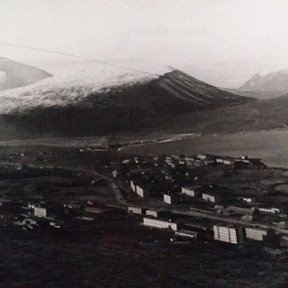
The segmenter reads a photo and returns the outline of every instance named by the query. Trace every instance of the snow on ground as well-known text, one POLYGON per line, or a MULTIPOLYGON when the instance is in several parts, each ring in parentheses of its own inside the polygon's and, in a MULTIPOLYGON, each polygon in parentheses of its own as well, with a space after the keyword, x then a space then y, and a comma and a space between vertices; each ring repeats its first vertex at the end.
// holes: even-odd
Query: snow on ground
POLYGON ((156 74, 162 75, 170 70, 166 68, 162 68, 150 75, 144 73, 125 70, 108 66, 100 65, 94 62, 84 61, 75 61, 64 67, 51 77, 27 86, 0 92, 0 113, 9 113, 17 111, 21 111, 38 106, 42 106, 46 107, 58 105, 66 105, 75 102, 77 102, 92 93, 100 90, 104 88, 131 83, 147 81, 159 77, 156 74))

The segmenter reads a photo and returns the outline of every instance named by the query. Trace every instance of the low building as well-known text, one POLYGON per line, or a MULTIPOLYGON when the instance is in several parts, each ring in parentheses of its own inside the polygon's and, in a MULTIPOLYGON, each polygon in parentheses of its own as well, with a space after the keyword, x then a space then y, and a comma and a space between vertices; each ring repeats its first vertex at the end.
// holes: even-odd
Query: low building
POLYGON ((136 192, 136 189, 133 181, 131 179, 130 184, 131 188, 133 192, 136 192))
POLYGON ((82 206, 80 203, 74 202, 69 202, 65 204, 64 203, 64 207, 72 210, 79 210, 83 207, 82 206))
POLYGON ((229 165, 230 166, 235 164, 235 163, 234 159, 224 159, 223 162, 224 165, 229 165))
POLYGON ((280 240, 279 238, 280 242, 280 246, 284 247, 288 247, 288 235, 280 235, 280 240))
POLYGON ((202 193, 202 199, 209 202, 213 203, 217 203, 221 201, 222 199, 221 195, 219 195, 212 193, 202 193))
POLYGON ((199 195, 200 193, 200 192, 196 190, 200 187, 198 186, 191 187, 185 186, 181 188, 181 193, 191 197, 195 197, 199 195))
POLYGON ((253 215, 255 211, 254 207, 249 207, 233 206, 228 206, 225 210, 225 212, 230 213, 240 214, 245 215, 253 215))
POLYGON ((140 207, 135 207, 129 206, 127 209, 128 213, 141 215, 144 214, 145 214, 145 209, 140 207))
POLYGON ((239 164, 246 165, 246 166, 249 165, 264 167, 265 166, 262 162, 261 160, 263 159, 259 158, 250 158, 247 156, 243 156, 240 158, 234 159, 236 160, 236 164, 239 165, 239 164))
POLYGON ((99 208, 100 207, 96 207, 90 206, 92 207, 86 207, 84 208, 85 212, 93 214, 99 214, 103 212, 103 209, 99 208))
POLYGON ((178 224, 174 222, 171 222, 166 220, 162 220, 145 217, 143 219, 143 225, 146 226, 153 228, 162 229, 166 229, 176 231, 178 230, 178 224))
POLYGON ((214 165, 215 163, 215 159, 213 158, 208 158, 204 160, 203 161, 204 165, 207 166, 214 165))
POLYGON ((135 185, 135 190, 136 194, 140 196, 140 197, 144 197, 144 189, 141 187, 137 185, 135 185))
POLYGON ((170 204, 171 206, 172 202, 172 195, 165 194, 164 193, 163 198, 164 203, 170 204))
POLYGON ((208 155, 200 153, 198 153, 197 156, 198 159, 203 160, 207 159, 208 155))
POLYGON ((42 207, 35 207, 34 210, 34 216, 41 218, 46 218, 47 216, 47 209, 42 207))
POLYGON ((252 222, 254 219, 254 215, 243 215, 241 218, 242 221, 248 222, 252 222))
POLYGON ((219 225, 213 225, 214 239, 215 240, 229 243, 233 244, 237 244, 242 243, 244 239, 243 232, 243 228, 232 225, 227 225, 221 224, 219 225))
POLYGON ((186 165, 186 161, 184 160, 179 160, 178 164, 181 165, 186 165))
POLYGON ((117 170, 113 170, 112 172, 112 176, 113 178, 117 178, 118 176, 118 171, 117 170))
POLYGON ((231 166, 235 164, 235 159, 231 157, 227 156, 217 156, 216 161, 214 161, 218 164, 222 164, 224 165, 231 166))
POLYGON ((38 225, 38 224, 36 220, 35 219, 27 218, 22 221, 22 225, 20 226, 23 226, 24 230, 26 228, 30 229, 34 229, 36 225, 37 227, 38 225))
POLYGON ((143 188, 138 185, 135 185, 135 191, 137 195, 143 198, 149 196, 149 194, 147 190, 143 188))
POLYGON ((194 162, 195 160, 195 158, 190 156, 186 156, 185 159, 185 161, 190 162, 194 162))
POLYGON ((199 153, 198 155, 197 153, 197 158, 202 161, 202 163, 206 166, 212 165, 216 163, 216 159, 215 156, 207 154, 203 154, 199 153))
POLYGON ((122 162, 122 164, 128 164, 132 161, 129 159, 123 159, 122 162))
POLYGON ((179 202, 179 196, 177 195, 164 194, 163 197, 164 204, 165 203, 171 205, 178 204, 179 202))
POLYGON ((150 209, 146 210, 146 215, 149 216, 156 218, 160 217, 159 216, 159 212, 154 210, 148 210, 150 209))
POLYGON ((244 202, 251 204, 255 202, 255 198, 251 197, 239 197, 238 199, 244 202))
POLYGON ((148 209, 145 212, 146 216, 150 217, 150 218, 154 217, 152 218, 160 218, 169 219, 171 216, 171 211, 167 210, 161 210, 159 211, 148 209))
POLYGON ((49 224, 50 226, 56 229, 61 229, 64 225, 64 221, 58 220, 52 220, 54 221, 50 221, 49 224))
POLYGON ((267 239, 268 232, 265 230, 257 228, 250 227, 246 227, 245 230, 246 238, 249 239, 257 241, 264 241, 266 237, 267 239))
POLYGON ((209 240, 213 239, 213 235, 212 226, 213 226, 209 221, 202 219, 195 219, 193 220, 189 219, 188 222, 182 224, 181 229, 182 230, 186 231, 190 231, 192 233, 197 233, 197 239, 205 240, 209 240))
POLYGON ((272 208, 268 207, 259 207, 258 210, 260 213, 267 214, 278 214, 280 213, 280 209, 279 208, 271 207, 272 208))
POLYGON ((196 239, 198 238, 198 234, 200 234, 196 231, 186 230, 182 229, 180 230, 175 232, 175 234, 176 236, 188 238, 192 239, 196 239))
POLYGON ((180 155, 176 154, 171 155, 172 158, 176 160, 179 160, 180 159, 180 155))
POLYGON ((159 156, 157 155, 153 155, 153 159, 154 161, 158 161, 159 160, 159 156))
POLYGON ((168 156, 166 156, 164 161, 167 162, 165 163, 172 162, 173 161, 172 157, 168 156))

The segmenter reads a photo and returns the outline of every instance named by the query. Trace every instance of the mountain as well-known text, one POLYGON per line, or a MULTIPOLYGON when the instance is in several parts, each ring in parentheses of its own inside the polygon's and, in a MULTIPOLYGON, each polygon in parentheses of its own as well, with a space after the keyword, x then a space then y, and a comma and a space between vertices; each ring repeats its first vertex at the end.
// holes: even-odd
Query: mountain
POLYGON ((52 76, 52 75, 44 71, 34 67, 16 62, 6 58, 0 57, 0 91, 17 88, 17 87, 21 87, 32 84, 39 81, 52 76))
POLYGON ((263 94, 263 98, 271 98, 280 96, 288 92, 288 70, 282 70, 264 75, 260 75, 259 73, 256 74, 242 85, 237 92, 241 93, 242 95, 241 91, 246 92, 245 96, 249 92, 253 92, 259 95, 263 94), (268 97, 269 94, 272 97, 268 97))
POLYGON ((46 136, 87 136, 113 134, 117 133, 155 131, 170 126, 173 119, 179 118, 182 114, 217 109, 224 107, 238 105, 253 101, 254 99, 235 95, 194 78, 179 70, 173 70, 166 73, 150 75, 144 78, 128 75, 119 75, 112 85, 95 83, 69 82, 52 85, 47 84, 31 88, 19 89, 0 94, 1 104, 0 103, 1 122, 6 130, 2 133, 2 137, 10 137, 9 132, 17 130, 25 137, 46 136))

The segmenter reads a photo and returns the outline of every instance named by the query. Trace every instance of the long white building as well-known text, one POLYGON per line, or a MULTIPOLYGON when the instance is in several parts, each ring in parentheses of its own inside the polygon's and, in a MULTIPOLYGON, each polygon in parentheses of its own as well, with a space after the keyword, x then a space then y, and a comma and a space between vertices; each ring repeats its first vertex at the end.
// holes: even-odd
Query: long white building
POLYGON ((144 217, 143 220, 143 225, 146 226, 154 228, 163 229, 167 229, 171 230, 176 231, 178 230, 178 226, 177 223, 172 222, 164 220, 155 219, 144 217))
POLYGON ((229 243, 236 244, 242 243, 244 239, 243 234, 243 228, 241 227, 237 227, 233 225, 227 225, 222 224, 218 225, 213 225, 214 239, 215 240, 229 243))

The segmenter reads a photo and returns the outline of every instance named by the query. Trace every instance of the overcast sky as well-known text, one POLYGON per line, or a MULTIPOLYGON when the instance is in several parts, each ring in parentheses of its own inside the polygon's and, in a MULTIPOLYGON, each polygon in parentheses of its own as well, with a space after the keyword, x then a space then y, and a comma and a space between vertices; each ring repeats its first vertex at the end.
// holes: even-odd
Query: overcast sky
MULTIPOLYGON (((256 72, 266 72, 288 68, 288 1, 283 0, 148 0, 0 0, 0 42, 5 42, 70 53, 152 71, 160 66, 171 65, 218 86, 236 87, 256 72)), ((32 51, 2 46, 0 44, 0 56, 6 57, 46 69, 51 70, 60 63, 67 63, 68 58, 32 51)))

